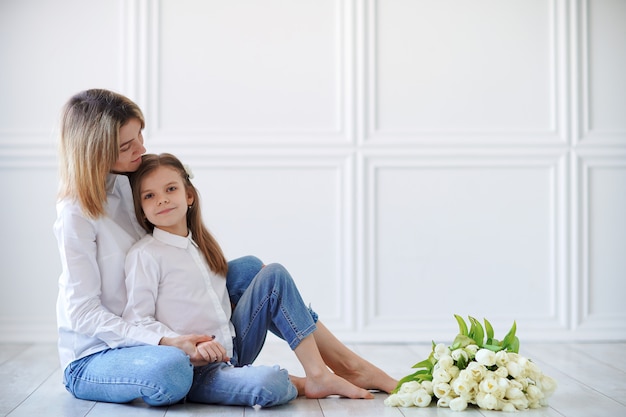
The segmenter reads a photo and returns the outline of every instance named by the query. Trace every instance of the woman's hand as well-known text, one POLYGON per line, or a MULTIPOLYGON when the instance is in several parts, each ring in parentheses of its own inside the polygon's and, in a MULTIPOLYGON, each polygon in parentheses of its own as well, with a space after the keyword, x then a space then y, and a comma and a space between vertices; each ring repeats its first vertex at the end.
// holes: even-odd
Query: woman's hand
POLYGON ((210 361, 206 359, 200 352, 196 345, 213 341, 214 336, 198 335, 193 334, 191 335, 185 335, 174 337, 164 337, 160 340, 159 345, 174 346, 184 351, 189 357, 193 366, 202 366, 207 365, 210 361))
POLYGON ((214 340, 202 342, 196 346, 198 351, 205 361, 212 363, 223 362, 227 362, 231 359, 227 355, 225 348, 218 342, 214 340))

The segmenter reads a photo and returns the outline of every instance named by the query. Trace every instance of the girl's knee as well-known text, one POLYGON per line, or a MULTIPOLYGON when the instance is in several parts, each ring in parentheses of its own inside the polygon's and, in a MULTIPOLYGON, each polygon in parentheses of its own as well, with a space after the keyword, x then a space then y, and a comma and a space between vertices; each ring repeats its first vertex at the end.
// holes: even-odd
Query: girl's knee
POLYGON ((264 276, 272 276, 275 280, 280 281, 293 282, 293 279, 288 271, 282 264, 277 263, 273 263, 265 266, 263 273, 264 276))
POLYGON ((249 286, 251 282, 263 267, 263 263, 259 258, 250 255, 235 259, 228 262, 228 269, 226 283, 229 295, 232 303, 237 304, 245 291, 249 286))

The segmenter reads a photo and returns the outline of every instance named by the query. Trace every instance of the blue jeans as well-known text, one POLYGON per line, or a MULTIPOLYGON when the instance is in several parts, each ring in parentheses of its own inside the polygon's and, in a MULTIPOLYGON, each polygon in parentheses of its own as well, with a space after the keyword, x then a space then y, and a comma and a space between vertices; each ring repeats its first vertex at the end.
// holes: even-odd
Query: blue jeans
POLYGON ((122 403, 128 402, 141 397, 149 405, 157 406, 173 404, 184 398, 191 386, 193 375, 193 368, 187 355, 180 349, 168 346, 137 346, 105 350, 74 361, 66 367, 64 375, 66 389, 77 398, 95 401, 122 403))
POLYGON ((275 366, 249 366, 257 357, 263 345, 268 329, 285 339, 293 350, 303 338, 315 331, 316 314, 305 306, 292 279, 282 266, 274 264, 261 269, 262 263, 254 257, 244 257, 230 262, 226 286, 233 289, 233 297, 238 304, 233 312, 232 320, 237 332, 234 345, 233 366, 222 363, 193 368, 187 355, 177 348, 165 346, 140 346, 105 350, 72 362, 65 370, 64 378, 67 390, 78 398, 96 401, 124 403, 141 397, 149 405, 157 406, 173 404, 183 399, 187 394, 190 401, 221 404, 271 406, 285 403, 293 399, 298 393, 289 380, 287 371, 275 366))
POLYGON ((250 366, 258 356, 264 344, 268 329, 286 341, 292 349, 296 348, 303 339, 315 332, 317 315, 305 305, 291 277, 284 267, 278 264, 270 264, 261 269, 256 275, 240 298, 233 312, 231 320, 236 330, 236 336, 234 340, 234 355, 231 359, 232 367, 224 363, 212 364, 195 368, 193 384, 187 397, 189 401, 215 404, 259 406, 267 407, 286 403, 297 397, 297 390, 291 382, 287 371, 276 366, 250 366))

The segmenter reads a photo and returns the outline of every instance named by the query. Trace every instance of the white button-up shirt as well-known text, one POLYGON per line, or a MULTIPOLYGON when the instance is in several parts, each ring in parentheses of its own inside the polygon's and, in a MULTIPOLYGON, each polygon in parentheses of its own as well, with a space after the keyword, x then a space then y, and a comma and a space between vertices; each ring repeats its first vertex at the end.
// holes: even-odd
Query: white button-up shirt
POLYGON ((106 215, 94 220, 85 216, 77 202, 66 199, 58 202, 54 230, 61 258, 62 270, 59 280, 59 292, 57 302, 57 320, 59 336, 58 346, 62 370, 72 361, 109 348, 146 344, 157 345, 163 336, 149 329, 131 325, 121 318, 126 302, 124 263, 127 250, 146 234, 136 220, 129 181, 126 176, 110 174, 107 179, 107 192, 106 215))
POLYGON ((126 285, 128 293, 128 304, 123 315, 124 319, 130 322, 158 332, 164 336, 170 336, 169 330, 179 335, 196 334, 215 335, 215 340, 224 346, 229 356, 233 356, 233 346, 232 339, 235 335, 235 330, 230 320, 231 314, 231 305, 226 286, 226 278, 211 271, 205 258, 193 240, 190 233, 186 238, 155 228, 152 235, 147 235, 130 249, 126 261, 126 285))

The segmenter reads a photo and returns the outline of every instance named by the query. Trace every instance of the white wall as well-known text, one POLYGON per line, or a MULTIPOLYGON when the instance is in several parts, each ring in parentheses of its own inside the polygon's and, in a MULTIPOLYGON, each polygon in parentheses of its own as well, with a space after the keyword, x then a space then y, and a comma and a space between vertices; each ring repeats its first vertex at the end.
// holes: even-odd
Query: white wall
POLYGON ((117 0, 0 0, 0 170, 3 187, 0 218, 2 234, 0 298, 0 341, 54 340, 56 281, 61 268, 52 231, 56 185, 56 123, 62 104, 76 91, 99 86, 120 91, 138 102, 147 115, 146 139, 149 152, 173 151, 193 167, 203 198, 205 218, 230 258, 252 253, 269 262, 280 261, 291 270, 306 299, 343 340, 375 341, 449 341, 457 333, 453 313, 488 318, 502 335, 516 319, 523 340, 625 340, 626 336, 626 77, 626 0, 523 0, 511 1, 323 0, 295 1, 117 0))

